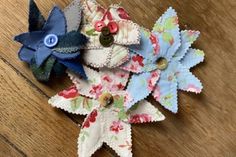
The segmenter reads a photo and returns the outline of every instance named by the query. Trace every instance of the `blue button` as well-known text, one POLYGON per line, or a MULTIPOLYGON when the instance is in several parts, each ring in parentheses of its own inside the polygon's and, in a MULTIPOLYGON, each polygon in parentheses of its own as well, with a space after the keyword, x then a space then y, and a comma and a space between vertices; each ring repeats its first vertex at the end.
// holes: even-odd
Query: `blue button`
POLYGON ((51 34, 47 35, 44 39, 44 43, 46 47, 51 48, 56 46, 58 42, 58 38, 57 35, 53 34, 51 34))

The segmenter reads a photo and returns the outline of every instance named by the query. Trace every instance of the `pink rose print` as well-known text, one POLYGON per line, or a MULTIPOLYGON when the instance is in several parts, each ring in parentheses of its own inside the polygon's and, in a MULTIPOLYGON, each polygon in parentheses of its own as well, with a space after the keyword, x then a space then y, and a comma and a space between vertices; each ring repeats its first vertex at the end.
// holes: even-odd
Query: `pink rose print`
POLYGON ((105 76, 104 75, 102 79, 107 82, 110 83, 112 82, 112 78, 110 76, 106 75, 105 76))
POLYGON ((201 93, 201 89, 197 87, 193 84, 189 84, 187 88, 187 91, 198 93, 201 93))
POLYGON ((102 93, 102 90, 103 88, 101 84, 97 85, 93 85, 92 88, 89 93, 96 96, 97 99, 102 93))
POLYGON ((128 78, 129 77, 129 73, 121 72, 117 72, 116 75, 117 77, 122 78, 128 78))
POLYGON ((143 59, 144 61, 143 57, 142 57, 138 55, 134 56, 132 58, 133 61, 138 63, 139 65, 143 67, 144 66, 143 59))
POLYGON ((61 91, 58 95, 63 97, 67 99, 74 98, 78 96, 79 96, 78 90, 77 89, 75 85, 74 85, 69 88, 69 89, 61 91))
POLYGON ((154 34, 151 34, 150 39, 153 45, 154 49, 154 55, 158 55, 160 51, 160 48, 159 41, 154 34))
POLYGON ((159 73, 155 71, 156 72, 152 72, 151 74, 151 78, 148 79, 148 87, 149 91, 153 91, 153 90, 155 86, 157 81, 158 81, 159 77, 159 73))
POLYGON ((97 114, 98 116, 97 110, 94 110, 85 121, 82 127, 83 128, 89 128, 90 127, 90 123, 94 123, 96 120, 97 114))
POLYGON ((131 123, 140 123, 151 122, 152 121, 152 117, 150 115, 146 114, 138 114, 131 116, 131 117, 129 121, 131 123))
POLYGON ((156 88, 153 93, 154 98, 158 101, 160 101, 161 94, 160 91, 160 87, 159 86, 157 87, 156 88))
POLYGON ((120 18, 123 19, 127 20, 131 20, 129 15, 125 10, 124 8, 118 8, 117 11, 119 15, 120 18))
POLYGON ((114 121, 110 127, 110 131, 112 131, 116 133, 117 134, 122 130, 124 129, 120 122, 121 121, 114 121))

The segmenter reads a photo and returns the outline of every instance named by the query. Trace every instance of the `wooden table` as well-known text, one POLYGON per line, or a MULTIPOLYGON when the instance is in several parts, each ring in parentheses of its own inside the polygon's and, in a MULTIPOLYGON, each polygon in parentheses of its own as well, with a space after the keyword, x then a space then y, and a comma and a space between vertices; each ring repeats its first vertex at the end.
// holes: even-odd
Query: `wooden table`
MULTIPOLYGON (((164 122, 154 124, 136 125, 133 126, 133 152, 135 157, 197 156, 213 156, 236 157, 236 151, 236 45, 236 1, 234 0, 162 0, 122 0, 122 4, 129 12, 134 21, 147 28, 151 29, 155 21, 169 6, 173 6, 178 13, 182 29, 193 29, 201 31, 201 36, 194 46, 205 51, 206 55, 206 61, 192 71, 202 80, 205 88, 202 94, 197 95, 180 92, 179 99, 179 113, 174 115, 167 111, 163 110, 158 103, 155 103, 149 98, 167 117, 164 122)), ((24 64, 17 59, 17 52, 20 45, 12 41, 14 35, 27 31, 27 12, 28 0, 1 0, 0 7, 0 85, 1 89, 0 94, 0 156, 3 157, 73 157, 77 156, 77 139, 80 128, 78 124, 82 123, 84 117, 80 116, 74 116, 52 108, 47 102, 48 98, 52 96, 65 87, 71 84, 67 78, 56 80, 47 85, 38 83, 33 77, 27 65, 24 64)), ((35 0, 45 16, 55 3, 64 8, 65 6, 69 4, 70 0, 35 0)), ((114 151, 105 146, 94 155, 100 157, 115 156, 114 151)), ((105 6, 109 5, 109 0, 98 0, 105 6)), ((114 0, 115 3, 120 1, 114 0)))

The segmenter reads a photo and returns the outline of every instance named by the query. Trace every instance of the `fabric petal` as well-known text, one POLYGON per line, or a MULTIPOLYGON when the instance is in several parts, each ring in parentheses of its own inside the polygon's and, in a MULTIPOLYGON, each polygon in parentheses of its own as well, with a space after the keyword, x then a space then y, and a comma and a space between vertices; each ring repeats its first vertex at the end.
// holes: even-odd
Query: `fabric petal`
POLYGON ((202 84, 199 79, 196 78, 189 70, 189 69, 181 65, 179 66, 179 71, 177 76, 178 84, 178 89, 180 89, 184 91, 197 93, 201 93, 201 92, 203 88, 202 84))
POLYGON ((104 66, 108 65, 110 57, 111 51, 112 53, 112 49, 111 47, 109 48, 97 49, 85 50, 85 52, 84 52, 82 57, 86 64, 96 68, 106 67, 104 66))
POLYGON ((104 118, 103 113, 96 109, 94 109, 86 118, 82 126, 82 128, 80 131, 78 142, 78 153, 79 157, 88 157, 92 156, 95 152, 97 150, 102 147, 103 141, 104 141, 103 136, 107 134, 104 134, 104 125, 101 124, 104 124, 104 118))
POLYGON ((90 113, 99 106, 99 102, 93 99, 91 99, 81 96, 80 95, 75 86, 73 86, 69 88, 60 92, 56 95, 54 97, 50 98, 48 102, 54 107, 59 108, 66 111, 70 113, 82 115, 86 115, 90 113))
POLYGON ((91 23, 92 26, 94 26, 95 22, 96 22, 102 19, 105 12, 105 9, 101 6, 99 4, 98 5, 96 1, 90 0, 86 0, 85 2, 84 0, 83 11, 84 15, 86 19, 89 23, 91 23))
POLYGON ((67 69, 75 73, 76 74, 77 74, 83 78, 81 79, 87 79, 87 76, 83 67, 79 60, 75 59, 73 60, 59 60, 59 64, 60 63, 67 67, 67 69))
POLYGON ((30 32, 21 34, 15 37, 14 40, 24 45, 24 46, 29 48, 35 50, 38 48, 40 41, 42 41, 44 39, 45 35, 45 33, 41 31, 37 31, 33 32, 30 32))
POLYGON ((133 124, 146 123, 162 121, 165 119, 165 116, 155 107, 150 103, 147 101, 143 100, 132 107, 129 111, 129 123, 133 124))
POLYGON ((119 30, 115 36, 114 34, 114 39, 116 44, 124 45, 128 45, 139 44, 140 42, 140 29, 139 25, 136 24, 131 21, 127 20, 120 20, 122 21, 117 21, 119 28, 119 30))
POLYGON ((53 50, 61 53, 73 53, 78 51, 83 47, 85 46, 88 40, 87 37, 80 33, 81 32, 76 31, 72 31, 62 36, 59 36, 59 41, 56 47, 53 48, 53 50))
POLYGON ((35 54, 35 58, 36 64, 38 67, 42 65, 46 59, 50 56, 52 52, 51 49, 47 48, 47 47, 43 45, 41 46, 36 50, 35 54))
POLYGON ((52 52, 53 56, 54 56, 59 59, 64 60, 74 59, 78 57, 80 54, 80 52, 72 53, 62 53, 55 51, 52 52))
POLYGON ((129 109, 136 103, 139 101, 144 99, 153 91, 158 80, 160 75, 160 71, 158 70, 148 73, 146 73, 138 74, 139 75, 134 74, 131 78, 127 88, 127 91, 132 100, 126 104, 126 108, 129 109))
POLYGON ((181 64, 187 68, 188 69, 189 69, 204 61, 204 57, 205 55, 203 51, 195 49, 190 49, 185 56, 181 61, 181 64))
POLYGON ((64 10, 64 12, 67 24, 67 32, 73 31, 77 31, 79 28, 81 22, 82 10, 82 6, 80 4, 80 0, 75 0, 71 2, 64 10))
POLYGON ((102 94, 102 90, 103 90, 102 86, 101 77, 100 73, 94 70, 93 70, 86 66, 83 66, 86 74, 87 76, 87 80, 81 79, 75 74, 71 72, 68 73, 72 81, 76 86, 80 94, 87 97, 96 99, 97 98, 102 94))
POLYGON ((110 10, 109 10, 112 16, 113 20, 131 20, 129 15, 125 9, 121 6, 118 4, 113 4, 111 5, 110 6, 110 10))
POLYGON ((62 35, 66 33, 66 20, 64 14, 60 8, 56 6, 52 9, 52 10, 47 21, 46 22, 43 28, 43 32, 44 30, 47 34, 51 34, 62 35))
POLYGON ((145 72, 149 72, 154 70, 157 69, 157 65, 155 64, 153 64, 152 60, 146 59, 141 56, 137 54, 131 54, 130 60, 124 64, 123 65, 122 64, 120 68, 126 71, 132 72, 137 74, 145 72))
POLYGON ((84 48, 87 49, 97 49, 101 48, 102 50, 103 46, 100 44, 99 37, 101 33, 96 31, 94 28, 95 27, 89 24, 85 24, 87 25, 83 25, 81 30, 81 34, 82 33, 89 39, 88 42, 84 48))
POLYGON ((69 75, 72 81, 76 86, 80 94, 88 97, 97 99, 103 92, 114 92, 122 90, 125 88, 130 74, 122 70, 116 69, 118 70, 101 69, 100 72, 98 72, 89 68, 89 67, 84 66, 85 73, 87 74, 88 79, 86 80, 81 79, 76 75, 70 72, 69 71, 69 75))
POLYGON ((105 133, 104 142, 118 154, 119 156, 124 157, 132 157, 132 142, 131 129, 131 125, 120 120, 119 121, 118 114, 118 113, 111 109, 109 110, 105 110, 104 114, 104 118, 106 121, 105 133))
POLYGON ((36 4, 34 0, 30 0, 29 5, 29 32, 38 31, 42 29, 45 23, 45 20, 39 9, 36 4))
POLYGON ((162 71, 160 79, 157 84, 153 93, 154 98, 164 107, 174 113, 177 113, 178 109, 177 98, 177 86, 176 73, 172 71, 175 71, 176 70, 171 70, 163 72, 162 71))
POLYGON ((132 45, 129 47, 131 52, 134 53, 135 53, 141 56, 146 59, 152 60, 153 61, 154 56, 158 55, 158 49, 156 50, 157 52, 155 52, 154 47, 154 45, 159 47, 159 45, 156 37, 151 35, 151 32, 148 30, 144 28, 141 28, 141 37, 140 44, 136 45, 132 45))
POLYGON ((178 22, 178 18, 176 13, 174 9, 173 8, 169 8, 156 23, 153 29, 153 32, 158 40, 159 41, 160 49, 158 57, 165 57, 169 62, 180 46, 181 42, 180 41, 180 35, 178 22))
POLYGON ((55 58, 52 57, 48 58, 39 68, 37 65, 34 59, 33 58, 31 64, 30 62, 30 67, 36 79, 41 82, 47 82, 51 79, 50 78, 54 64, 55 64, 55 58))
POLYGON ((119 66, 126 62, 129 58, 129 51, 126 47, 117 45, 113 45, 112 50, 110 53, 108 60, 109 60, 107 64, 107 67, 112 68, 118 67, 119 66))
POLYGON ((183 58, 186 54, 188 50, 193 43, 195 41, 196 41, 199 36, 200 32, 196 31, 188 30, 184 30, 186 31, 181 31, 181 45, 180 47, 174 56, 174 59, 177 59, 178 61, 182 59, 183 59, 183 58))
POLYGON ((22 46, 18 53, 18 55, 21 61, 22 61, 26 62, 30 64, 33 57, 34 57, 35 53, 35 51, 23 46, 22 46))
POLYGON ((122 70, 116 69, 111 69, 113 70, 107 69, 101 69, 100 72, 101 83, 104 91, 112 92, 116 93, 117 91, 121 91, 125 89, 127 83, 129 78, 129 72, 126 72, 122 70))

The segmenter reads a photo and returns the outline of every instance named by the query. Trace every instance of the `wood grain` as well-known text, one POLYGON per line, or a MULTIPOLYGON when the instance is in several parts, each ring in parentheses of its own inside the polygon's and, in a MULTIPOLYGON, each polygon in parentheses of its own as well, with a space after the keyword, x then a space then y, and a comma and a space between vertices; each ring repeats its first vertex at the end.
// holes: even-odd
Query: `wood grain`
MULTIPOLYGON (((166 115, 167 119, 163 122, 155 124, 133 125, 133 150, 134 156, 140 157, 185 156, 207 156, 232 157, 236 156, 236 82, 235 84, 236 73, 236 0, 226 0, 222 1, 214 0, 167 0, 163 1, 155 0, 122 0, 122 4, 127 10, 135 22, 147 28, 151 29, 155 21, 169 6, 173 6, 178 13, 180 24, 182 29, 193 29, 201 31, 201 36, 194 46, 205 51, 206 55, 206 62, 192 71, 202 80, 205 87, 203 93, 197 96, 189 93, 180 92, 179 99, 180 110, 178 114, 174 115, 166 111, 150 98, 148 99, 159 108, 166 115)), ((13 36, 27 30, 27 0, 2 0, 0 6, 0 55, 1 59, 0 64, 0 86, 2 90, 0 92, 0 156, 76 156, 76 142, 79 131, 79 129, 75 123, 82 123, 83 117, 76 117, 51 108, 47 103, 47 98, 71 83, 66 78, 52 82, 49 86, 38 83, 33 77, 30 71, 26 65, 18 61, 17 54, 20 45, 12 41, 13 36)), ((62 8, 69 4, 70 0, 35 0, 45 16, 55 2, 62 8)), ((114 152, 106 146, 94 155, 97 156, 115 156, 114 152)), ((98 0, 102 5, 107 6, 110 4, 110 0, 98 0)), ((119 3, 118 0, 113 1, 119 3)))

